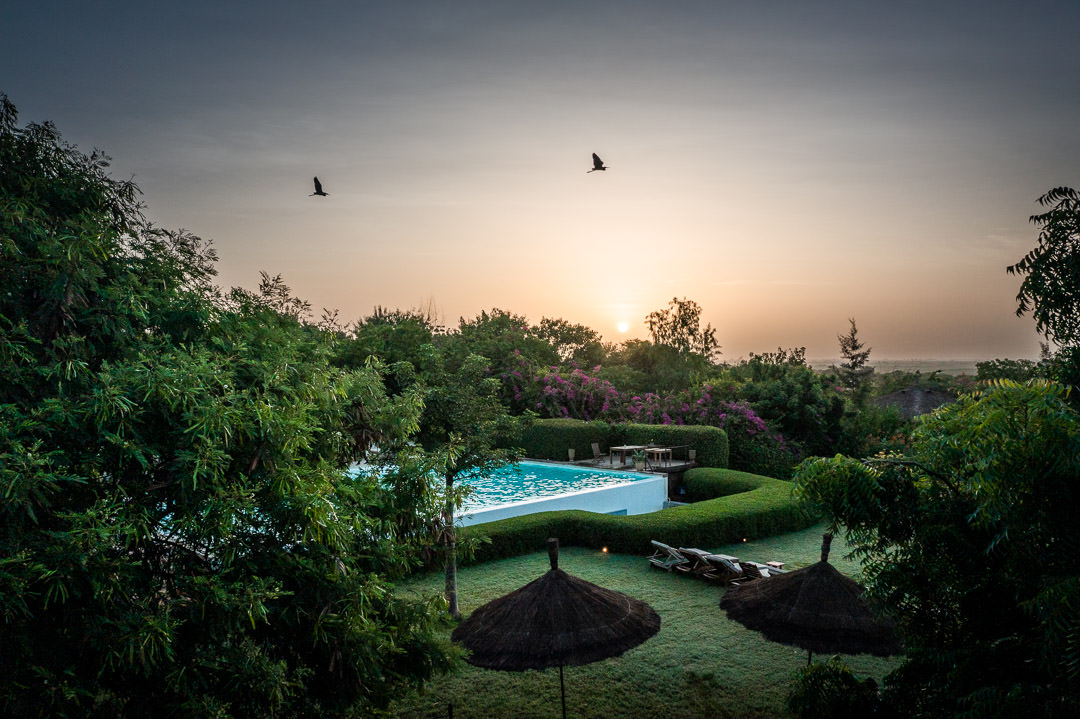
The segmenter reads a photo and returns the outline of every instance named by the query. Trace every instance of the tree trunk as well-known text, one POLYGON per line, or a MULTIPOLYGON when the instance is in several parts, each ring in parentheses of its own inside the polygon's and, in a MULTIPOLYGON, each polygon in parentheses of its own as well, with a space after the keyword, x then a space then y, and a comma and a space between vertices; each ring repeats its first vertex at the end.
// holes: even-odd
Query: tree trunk
POLYGON ((444 522, 445 560, 445 597, 448 603, 449 613, 452 619, 457 620, 461 618, 458 602, 457 591, 456 542, 456 533, 454 521, 454 509, 452 497, 453 481, 452 476, 446 476, 447 497, 443 515, 444 522))

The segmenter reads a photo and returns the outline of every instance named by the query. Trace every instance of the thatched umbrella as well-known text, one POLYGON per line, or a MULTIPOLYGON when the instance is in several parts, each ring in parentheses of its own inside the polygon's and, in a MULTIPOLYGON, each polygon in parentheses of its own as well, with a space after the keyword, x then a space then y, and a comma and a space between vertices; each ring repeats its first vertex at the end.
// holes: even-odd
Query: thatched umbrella
POLYGON ((647 640, 660 630, 660 618, 648 604, 616 591, 606 589, 566 573, 558 568, 558 539, 547 539, 551 569, 539 578, 516 590, 479 607, 452 632, 452 639, 472 651, 466 660, 474 666, 513 672, 559 666, 563 717, 566 717, 563 666, 586 664, 619 655, 647 640))
POLYGON ((809 567, 752 581, 729 589, 719 603, 729 617, 749 628, 760 632, 769 640, 808 649, 808 665, 814 651, 887 656, 898 653, 901 647, 894 635, 892 622, 876 613, 864 597, 865 589, 833 567, 827 562, 832 535, 824 534, 821 561, 809 567))

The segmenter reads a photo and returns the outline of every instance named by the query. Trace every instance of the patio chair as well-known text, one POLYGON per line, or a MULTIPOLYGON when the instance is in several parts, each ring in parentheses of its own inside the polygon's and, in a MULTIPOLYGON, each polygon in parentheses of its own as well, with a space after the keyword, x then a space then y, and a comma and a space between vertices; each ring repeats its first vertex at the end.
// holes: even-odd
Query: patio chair
POLYGON ((598 466, 604 463, 608 459, 608 455, 601 452, 600 447, 598 442, 593 442, 591 446, 593 455, 593 463, 598 466))
POLYGON ((652 567, 667 571, 671 571, 685 564, 689 564, 690 560, 676 549, 655 540, 650 540, 655 550, 648 558, 652 567))

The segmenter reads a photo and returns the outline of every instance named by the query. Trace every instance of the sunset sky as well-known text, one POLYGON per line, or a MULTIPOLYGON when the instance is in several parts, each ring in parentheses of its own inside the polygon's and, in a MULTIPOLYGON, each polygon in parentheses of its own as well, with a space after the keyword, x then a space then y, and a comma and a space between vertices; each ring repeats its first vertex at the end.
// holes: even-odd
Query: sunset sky
POLYGON ((1035 198, 1054 186, 1080 186, 1080 75, 1076 65, 1080 2, 671 1, 483 2, 49 2, 45 0, 2 10, 0 88, 18 106, 22 123, 52 120, 69 142, 110 153, 115 177, 135 177, 154 221, 214 240, 222 286, 256 287, 260 270, 282 274, 296 294, 350 322, 382 307, 435 307, 446 325, 498 306, 537 322, 546 315, 588 325, 611 341, 646 336, 643 318, 677 296, 697 301, 729 360, 782 347, 806 346, 809 357, 833 357, 851 316, 876 359, 1036 357, 1034 321, 1014 316, 1019 279, 1004 270, 1035 245, 1035 198), (595 151, 611 169, 587 175, 595 151), (316 174, 330 197, 308 197, 316 174))

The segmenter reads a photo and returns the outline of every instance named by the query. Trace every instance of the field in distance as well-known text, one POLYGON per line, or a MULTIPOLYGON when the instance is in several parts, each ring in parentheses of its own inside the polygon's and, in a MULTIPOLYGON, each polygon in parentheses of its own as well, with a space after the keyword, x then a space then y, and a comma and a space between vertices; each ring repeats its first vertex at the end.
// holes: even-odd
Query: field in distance
MULTIPOLYGON (((868 364, 873 367, 876 373, 885 374, 895 371, 912 372, 918 371, 924 374, 935 372, 956 376, 967 375, 973 377, 976 373, 976 362, 985 361, 980 359, 960 360, 914 359, 898 360, 894 359, 882 360, 871 358, 868 364)), ((818 370, 826 369, 834 365, 838 366, 841 360, 837 359, 807 359, 808 364, 818 370)))

